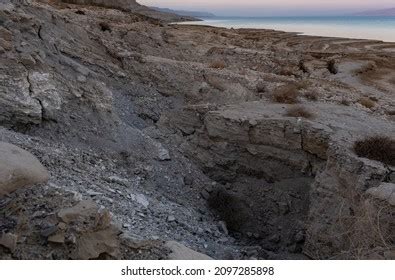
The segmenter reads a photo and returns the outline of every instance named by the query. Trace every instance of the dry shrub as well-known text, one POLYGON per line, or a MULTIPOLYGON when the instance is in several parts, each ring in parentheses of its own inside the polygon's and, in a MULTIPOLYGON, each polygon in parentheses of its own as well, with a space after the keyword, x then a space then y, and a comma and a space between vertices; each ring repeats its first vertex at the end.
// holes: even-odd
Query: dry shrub
POLYGON ((298 92, 302 89, 305 89, 308 85, 308 81, 303 81, 305 82, 292 83, 278 87, 274 92, 272 97, 275 102, 288 104, 292 104, 299 103, 299 97, 300 93, 298 92))
POLYGON ((210 65, 210 68, 219 69, 223 69, 227 67, 226 63, 225 62, 220 60, 215 60, 217 61, 213 61, 210 65))
POLYGON ((359 102, 360 104, 369 109, 371 109, 376 106, 376 104, 371 98, 367 97, 364 97, 359 100, 359 102))
POLYGON ((213 77, 209 77, 206 79, 208 84, 214 88, 221 91, 225 91, 226 90, 226 86, 224 82, 221 80, 217 78, 213 77))
POLYGON ((111 32, 111 28, 109 24, 105 22, 100 22, 99 24, 101 31, 106 32, 104 31, 108 31, 111 32))
POLYGON ((355 71, 356 74, 362 74, 370 72, 378 68, 377 67, 377 66, 375 62, 371 61, 370 62, 364 65, 355 71))
MULTIPOLYGON (((388 252, 393 251, 394 249, 395 236, 393 230, 395 225, 393 217, 394 213, 392 207, 384 202, 372 198, 368 198, 356 194, 354 190, 350 190, 345 187, 344 192, 348 192, 347 198, 349 202, 350 207, 341 207, 338 216, 338 220, 337 225, 341 228, 339 236, 343 239, 347 240, 347 244, 344 248, 342 253, 337 256, 338 259, 376 259, 388 252)), ((384 256, 380 258, 386 258, 384 256)))
POLYGON ((308 119, 312 118, 314 115, 313 113, 306 108, 302 106, 293 106, 289 108, 288 107, 286 114, 286 116, 293 117, 298 117, 296 118, 302 117, 308 119))
POLYGON ((305 61, 304 60, 300 60, 298 65, 299 69, 300 70, 304 73, 310 73, 310 71, 307 66, 305 61))
POLYGON ((302 80, 304 81, 300 81, 296 83, 296 86, 298 90, 300 90, 307 89, 311 84, 311 82, 307 80, 302 80))
POLYGON ((351 102, 348 100, 344 98, 340 101, 340 104, 346 106, 350 106, 351 102))
POLYGON ((373 136, 359 141, 355 142, 354 146, 354 150, 356 154, 360 157, 368 158, 369 159, 379 161, 391 165, 395 165, 395 140, 385 136, 373 136))
POLYGON ((258 83, 256 85, 256 91, 259 93, 264 93, 268 90, 267 89, 266 85, 264 81, 258 81, 258 83))
POLYGON ((245 36, 244 37, 245 40, 257 41, 261 40, 262 37, 261 34, 248 34, 245 36))
POLYGON ((333 59, 327 62, 327 67, 328 71, 332 74, 337 74, 339 70, 338 71, 338 67, 336 61, 336 60, 333 59))
POLYGON ((284 76, 292 76, 296 75, 294 69, 290 67, 284 67, 282 68, 278 71, 278 73, 279 75, 284 76))
POLYGON ((309 91, 305 93, 304 96, 306 98, 312 101, 316 101, 318 100, 318 96, 317 92, 313 91, 309 91))
POLYGON ((390 110, 386 111, 386 114, 390 116, 395 116, 395 110, 390 110))

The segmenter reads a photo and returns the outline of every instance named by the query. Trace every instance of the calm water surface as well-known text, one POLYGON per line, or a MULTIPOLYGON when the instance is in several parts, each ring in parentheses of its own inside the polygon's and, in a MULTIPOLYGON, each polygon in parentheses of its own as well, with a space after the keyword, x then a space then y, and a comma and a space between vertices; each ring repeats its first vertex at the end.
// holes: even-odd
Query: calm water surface
MULTIPOLYGON (((203 18, 202 22, 192 22, 192 24, 207 25, 230 28, 248 28, 271 29, 280 30, 290 32, 298 32, 301 34, 319 36, 337 37, 361 39, 367 39, 380 40, 388 42, 395 42, 395 17, 368 17, 350 16, 348 17, 275 17, 253 18, 230 17, 203 18)), ((186 24, 191 24, 191 22, 187 22, 186 24)))

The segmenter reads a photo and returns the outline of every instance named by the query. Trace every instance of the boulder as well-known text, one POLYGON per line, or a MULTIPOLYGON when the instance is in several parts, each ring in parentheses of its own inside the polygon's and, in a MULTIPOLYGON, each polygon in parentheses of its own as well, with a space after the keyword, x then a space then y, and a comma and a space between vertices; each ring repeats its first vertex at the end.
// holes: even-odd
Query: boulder
POLYGON ((21 188, 47 182, 49 178, 49 174, 45 167, 38 161, 38 159, 28 152, 18 147, 8 143, 0 142, 0 197, 11 193, 21 188))
POLYGON ((366 193, 378 199, 382 200, 387 201, 390 205, 395 206, 395 184, 393 183, 382 183, 377 187, 371 188, 366 191, 366 193))
POLYGON ((213 260, 209 256, 202 254, 191 249, 177 242, 173 241, 168 241, 164 246, 172 252, 168 255, 168 260, 213 260))

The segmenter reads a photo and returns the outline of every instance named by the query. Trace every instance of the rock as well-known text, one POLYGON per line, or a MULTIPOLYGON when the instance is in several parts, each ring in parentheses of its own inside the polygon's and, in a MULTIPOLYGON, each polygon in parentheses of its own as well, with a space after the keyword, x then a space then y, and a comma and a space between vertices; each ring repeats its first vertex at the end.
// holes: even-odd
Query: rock
POLYGON ((0 142, 0 197, 11 193, 21 188, 47 182, 49 178, 49 174, 45 167, 38 161, 38 159, 28 152, 18 147, 8 143, 0 142))
POLYGON ((80 75, 77 77, 77 81, 81 83, 85 83, 87 81, 86 76, 82 75, 80 75))
POLYGON ((114 0, 110 1, 104 0, 61 0, 62 2, 83 5, 88 5, 104 7, 108 8, 117 9, 125 11, 129 11, 134 8, 139 6, 138 5, 135 0, 124 1, 126 0, 114 0))
POLYGON ((295 238, 295 242, 300 243, 304 242, 305 238, 305 236, 304 232, 300 231, 296 233, 295 238))
POLYGON ((112 228, 107 229, 94 232, 89 232, 84 234, 77 239, 77 247, 73 255, 75 259, 85 260, 94 259, 98 258, 101 254, 107 254, 113 257, 116 257, 119 251, 118 231, 112 228))
POLYGON ((1 38, 6 41, 11 41, 13 36, 12 37, 12 33, 8 30, 3 27, 0 26, 0 38, 1 38))
POLYGON ((56 226, 52 226, 48 227, 41 231, 41 236, 46 237, 48 237, 54 234, 58 231, 58 227, 56 226))
POLYGON ((219 224, 219 228, 224 234, 228 235, 229 233, 228 229, 227 228, 226 223, 224 221, 220 221, 219 224))
POLYGON ((129 180, 122 178, 121 178, 117 176, 110 176, 107 181, 111 183, 114 183, 125 186, 129 186, 129 180))
POLYGON ((184 179, 184 184, 188 186, 191 186, 193 184, 194 180, 192 176, 192 175, 189 174, 185 176, 184 179))
MULTIPOLYGON (((39 124, 42 120, 42 107, 39 101, 31 96, 29 79, 27 70, 20 64, 13 64, 12 62, 2 61, 0 64, 0 105, 1 103, 0 112, 0 121, 12 124, 18 123, 23 124, 39 124)), ((0 39, 0 48, 1 44, 2 39, 0 39)))
POLYGON ((383 183, 378 186, 379 187, 374 188, 371 188, 366 191, 366 193, 378 199, 387 201, 389 204, 395 206, 395 184, 393 183, 383 183))
POLYGON ((7 248, 12 252, 14 252, 16 248, 17 244, 18 236, 14 234, 10 233, 5 233, 7 234, 3 234, 0 238, 0 245, 1 245, 7 248))
POLYGON ((210 198, 210 193, 205 190, 204 189, 201 193, 202 198, 206 199, 204 200, 209 200, 210 198))
POLYGON ((176 221, 176 220, 175 216, 171 215, 169 216, 168 216, 167 220, 168 222, 172 222, 176 221))
POLYGON ((165 247, 171 251, 171 252, 168 256, 169 261, 170 260, 213 260, 209 256, 199 253, 177 242, 173 241, 169 241, 165 243, 165 247))
POLYGON ((61 108, 63 101, 60 91, 57 84, 54 79, 53 74, 49 73, 41 72, 31 72, 28 76, 29 88, 30 92, 30 96, 39 101, 42 108, 42 117, 45 119, 56 119, 56 114, 61 108))
POLYGON ((164 148, 162 144, 158 143, 156 143, 157 151, 157 156, 160 161, 166 161, 171 160, 170 154, 168 150, 164 148))
POLYGON ((87 193, 89 196, 98 196, 103 195, 103 193, 94 191, 92 190, 88 190, 87 193))
POLYGON ((137 202, 143 206, 143 207, 147 208, 149 206, 149 202, 145 195, 141 194, 137 194, 135 197, 136 202, 137 202))
POLYGON ((65 243, 65 237, 64 233, 60 233, 53 235, 48 238, 48 242, 61 244, 65 243))
POLYGON ((91 216, 95 216, 98 210, 98 207, 96 203, 90 200, 84 200, 86 201, 82 201, 75 206, 70 208, 63 209, 58 212, 58 216, 63 222, 67 224, 83 219, 85 219, 91 216))

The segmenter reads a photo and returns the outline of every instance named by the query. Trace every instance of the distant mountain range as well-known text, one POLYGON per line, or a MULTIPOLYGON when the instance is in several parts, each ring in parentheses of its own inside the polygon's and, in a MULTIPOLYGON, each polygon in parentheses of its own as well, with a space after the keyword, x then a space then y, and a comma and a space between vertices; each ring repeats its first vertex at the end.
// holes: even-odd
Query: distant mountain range
POLYGON ((176 14, 181 16, 192 17, 200 18, 203 17, 215 17, 215 15, 211 13, 207 12, 195 11, 175 10, 170 9, 166 8, 150 7, 148 8, 150 8, 157 11, 162 12, 176 14))
POLYGON ((372 10, 366 11, 354 14, 354 15, 359 16, 395 16, 395 8, 388 8, 390 9, 372 10))

